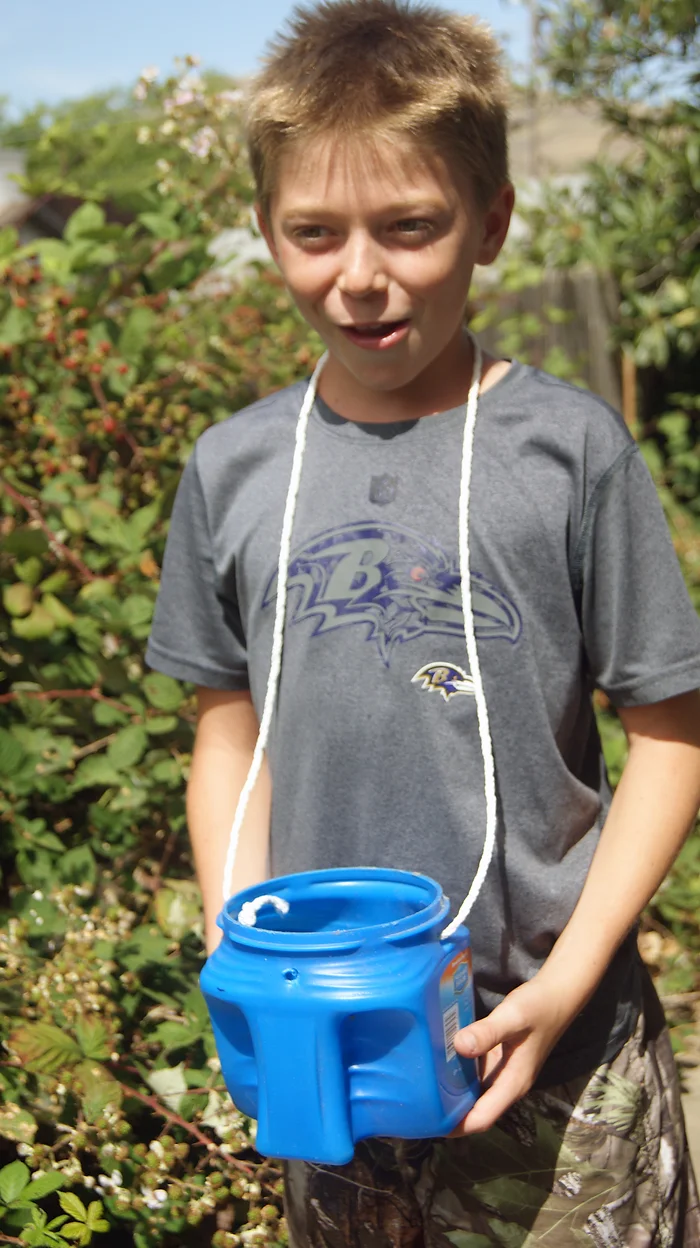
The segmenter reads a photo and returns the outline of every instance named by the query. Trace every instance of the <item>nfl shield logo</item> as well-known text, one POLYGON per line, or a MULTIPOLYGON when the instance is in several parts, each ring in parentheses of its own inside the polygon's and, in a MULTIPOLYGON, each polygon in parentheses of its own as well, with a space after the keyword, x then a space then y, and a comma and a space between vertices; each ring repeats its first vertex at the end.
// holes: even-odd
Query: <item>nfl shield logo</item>
POLYGON ((384 505, 394 501, 397 491, 398 481, 398 477, 385 474, 371 477, 369 496, 370 502, 380 505, 384 505))

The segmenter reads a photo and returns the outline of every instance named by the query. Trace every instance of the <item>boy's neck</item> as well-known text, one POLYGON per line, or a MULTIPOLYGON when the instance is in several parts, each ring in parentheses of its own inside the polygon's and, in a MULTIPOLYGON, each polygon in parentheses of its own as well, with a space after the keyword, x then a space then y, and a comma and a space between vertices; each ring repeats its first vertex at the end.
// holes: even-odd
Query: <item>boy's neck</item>
MULTIPOLYGON (((421 374, 405 387, 385 390, 374 390, 364 385, 332 354, 320 376, 318 393, 333 411, 349 421, 367 423, 386 423, 410 421, 453 409, 466 403, 473 373, 473 346, 466 332, 456 340, 421 374)), ((481 389, 482 393, 496 383, 509 369, 511 362, 484 354, 481 389)))

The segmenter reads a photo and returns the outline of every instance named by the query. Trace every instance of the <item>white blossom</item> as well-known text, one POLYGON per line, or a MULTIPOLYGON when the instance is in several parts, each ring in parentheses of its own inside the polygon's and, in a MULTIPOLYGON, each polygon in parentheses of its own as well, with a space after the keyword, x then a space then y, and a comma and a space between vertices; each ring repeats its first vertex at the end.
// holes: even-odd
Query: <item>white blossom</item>
POLYGON ((144 1202, 149 1209, 157 1209, 167 1202, 168 1195, 165 1189, 159 1188, 151 1192, 148 1188, 142 1186, 141 1192, 144 1202))
POLYGON ((122 1187, 122 1176, 121 1171, 114 1169, 109 1176, 102 1174, 98 1176, 98 1182, 101 1187, 108 1191, 115 1191, 122 1187))
POLYGON ((217 97, 218 100, 223 103, 233 104, 241 102, 245 96, 243 90, 239 88, 240 89, 227 90, 220 92, 217 97))
POLYGON ((141 71, 140 78, 144 83, 152 83, 158 78, 160 71, 158 67, 152 65, 146 67, 141 71))
POLYGON ((211 126, 206 126, 195 133, 193 137, 186 145, 187 150, 193 155, 200 159, 206 159, 210 152, 213 144, 216 140, 216 133, 211 126))

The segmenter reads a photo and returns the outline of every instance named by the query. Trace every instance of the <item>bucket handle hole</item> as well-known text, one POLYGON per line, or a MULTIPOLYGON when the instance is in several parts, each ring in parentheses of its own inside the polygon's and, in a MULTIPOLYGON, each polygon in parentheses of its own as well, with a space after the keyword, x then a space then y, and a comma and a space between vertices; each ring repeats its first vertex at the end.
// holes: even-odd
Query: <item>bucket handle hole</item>
POLYGON ((286 981, 291 982, 295 981, 298 977, 298 971, 294 968, 288 968, 282 972, 283 977, 286 981))

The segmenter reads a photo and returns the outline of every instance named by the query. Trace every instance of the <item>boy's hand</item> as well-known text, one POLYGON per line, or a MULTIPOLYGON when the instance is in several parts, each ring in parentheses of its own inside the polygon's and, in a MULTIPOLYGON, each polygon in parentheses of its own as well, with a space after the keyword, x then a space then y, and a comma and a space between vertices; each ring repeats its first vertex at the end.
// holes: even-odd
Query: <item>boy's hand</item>
POLYGON ((536 978, 511 992, 487 1017, 458 1032, 454 1039, 455 1050, 462 1056, 480 1059, 483 1093, 471 1111, 452 1133, 452 1137, 487 1131, 507 1109, 530 1090, 547 1056, 571 1020, 561 999, 544 990, 536 978))

